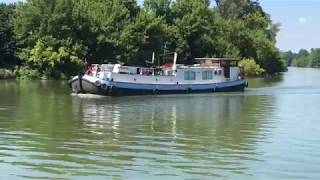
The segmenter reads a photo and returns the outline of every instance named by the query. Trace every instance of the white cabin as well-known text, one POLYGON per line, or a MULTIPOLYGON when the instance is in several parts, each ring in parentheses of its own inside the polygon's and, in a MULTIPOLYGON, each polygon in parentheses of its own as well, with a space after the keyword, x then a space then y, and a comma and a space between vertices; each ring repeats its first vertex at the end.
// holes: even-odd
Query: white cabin
POLYGON ((123 66, 119 64, 111 64, 93 65, 90 70, 87 71, 86 74, 104 80, 109 81, 130 83, 149 84, 206 84, 233 81, 243 78, 241 74, 242 69, 238 67, 238 59, 216 58, 196 58, 194 65, 188 65, 176 64, 177 55, 175 54, 174 60, 173 64, 165 65, 152 68, 145 67, 123 66))

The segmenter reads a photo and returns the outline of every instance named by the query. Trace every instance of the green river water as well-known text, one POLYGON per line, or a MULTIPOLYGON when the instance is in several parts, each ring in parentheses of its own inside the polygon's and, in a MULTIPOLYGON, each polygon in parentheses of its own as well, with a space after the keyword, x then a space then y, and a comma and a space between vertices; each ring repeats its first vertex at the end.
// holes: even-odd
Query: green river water
POLYGON ((0 179, 46 179, 202 179, 320 179, 320 70, 308 69, 290 68, 288 72, 278 77, 263 79, 249 79, 249 87, 245 92, 229 93, 199 94, 152 96, 117 97, 82 96, 72 95, 66 81, 0 81, 0 179))

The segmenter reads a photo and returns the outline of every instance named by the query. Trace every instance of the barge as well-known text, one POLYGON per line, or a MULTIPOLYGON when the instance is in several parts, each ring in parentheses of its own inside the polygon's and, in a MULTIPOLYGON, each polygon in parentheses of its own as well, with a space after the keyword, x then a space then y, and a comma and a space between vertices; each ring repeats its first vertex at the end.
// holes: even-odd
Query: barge
MULTIPOLYGON (((247 84, 246 80, 244 78, 243 68, 238 66, 239 59, 225 58, 195 58, 194 64, 191 65, 177 64, 177 53, 172 53, 173 57, 173 63, 166 63, 160 66, 150 67, 124 66, 120 64, 96 64, 90 65, 85 73, 76 76, 69 80, 69 85, 73 93, 86 93, 110 96, 143 95, 150 94, 170 94, 193 93, 229 92, 232 91, 243 91, 247 84)), ((154 59, 153 57, 152 63, 154 63, 154 59)))

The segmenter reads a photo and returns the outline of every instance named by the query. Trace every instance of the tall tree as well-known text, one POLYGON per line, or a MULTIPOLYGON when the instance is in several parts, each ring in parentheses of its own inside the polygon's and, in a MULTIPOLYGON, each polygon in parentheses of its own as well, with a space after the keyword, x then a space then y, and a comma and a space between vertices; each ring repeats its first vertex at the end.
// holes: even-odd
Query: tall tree
POLYGON ((172 5, 173 22, 172 27, 174 32, 174 37, 170 43, 189 63, 192 62, 192 58, 198 57, 209 56, 223 56, 227 55, 230 56, 236 53, 238 51, 233 51, 234 49, 230 43, 228 43, 224 37, 224 25, 223 21, 217 14, 214 9, 210 9, 208 1, 199 0, 195 1, 189 0, 178 0, 172 5))
POLYGON ((248 4, 248 0, 215 0, 217 6, 219 10, 219 13, 225 18, 239 18, 240 14, 242 14, 242 13, 247 5, 248 4))
POLYGON ((169 18, 171 13, 171 8, 172 0, 145 0, 143 5, 147 12, 153 12, 156 16, 167 17, 169 18))
POLYGON ((316 68, 320 68, 320 48, 315 48, 317 49, 311 49, 311 67, 316 68))
POLYGON ((310 54, 308 51, 309 50, 303 49, 301 49, 297 55, 298 56, 294 59, 292 64, 294 65, 292 66, 303 67, 310 67, 310 63, 311 59, 310 54))
POLYGON ((19 50, 18 55, 23 61, 25 65, 33 69, 38 69, 43 75, 60 77, 60 73, 67 75, 70 75, 73 71, 77 71, 83 63, 82 60, 85 56, 86 52, 86 48, 83 44, 81 39, 77 35, 77 28, 72 18, 73 6, 74 5, 72 0, 30 0, 18 4, 15 13, 14 25, 15 29, 15 33, 18 43, 19 50))
POLYGON ((282 52, 281 55, 282 59, 286 61, 287 65, 287 66, 291 66, 294 59, 295 59, 296 55, 296 54, 291 51, 286 51, 288 52, 282 52))
POLYGON ((261 67, 265 69, 267 73, 273 73, 285 70, 285 63, 281 60, 280 51, 275 47, 276 43, 276 35, 279 30, 279 24, 273 24, 268 14, 264 12, 258 1, 250 0, 216 0, 217 7, 220 14, 229 24, 226 30, 228 32, 226 36, 231 43, 239 49, 239 53, 240 57, 245 58, 253 58, 261 67))
POLYGON ((13 32, 12 19, 14 11, 15 5, 11 4, 12 5, 8 5, 1 3, 0 6, 0 67, 3 66, 11 66, 17 63, 17 61, 15 57, 15 43, 13 37, 13 32))

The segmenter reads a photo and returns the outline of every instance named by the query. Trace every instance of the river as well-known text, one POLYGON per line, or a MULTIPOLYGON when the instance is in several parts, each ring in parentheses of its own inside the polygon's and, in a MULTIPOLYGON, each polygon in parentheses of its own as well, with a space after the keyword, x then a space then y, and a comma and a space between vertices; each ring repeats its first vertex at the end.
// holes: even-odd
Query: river
POLYGON ((0 170, 2 179, 48 178, 53 179, 191 179, 320 179, 320 70, 291 68, 281 76, 263 79, 249 79, 249 87, 245 92, 204 94, 120 97, 80 96, 71 95, 67 83, 63 81, 0 81, 0 170))

